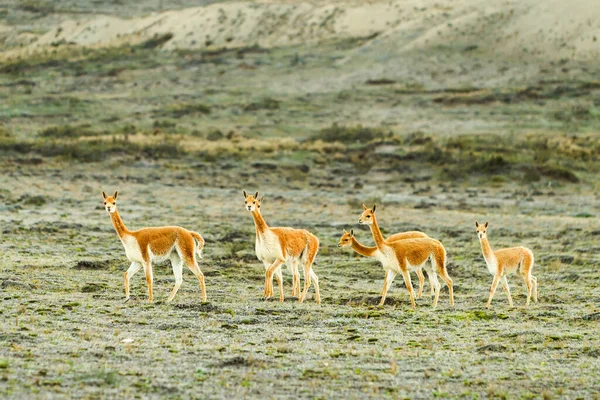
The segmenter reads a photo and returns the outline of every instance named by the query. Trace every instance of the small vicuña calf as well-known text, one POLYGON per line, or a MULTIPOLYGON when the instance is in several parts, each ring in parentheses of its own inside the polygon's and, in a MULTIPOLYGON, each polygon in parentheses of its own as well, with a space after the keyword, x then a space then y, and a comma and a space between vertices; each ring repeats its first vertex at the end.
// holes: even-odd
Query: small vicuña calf
POLYGON ((475 223, 483 254, 489 271, 494 277, 490 290, 489 298, 486 307, 490 307, 494 295, 499 282, 502 282, 503 287, 507 294, 510 307, 514 306, 512 300, 506 276, 509 273, 515 272, 520 269, 528 291, 526 306, 530 305, 530 299, 532 295, 535 302, 538 302, 537 278, 532 273, 534 262, 533 252, 529 249, 525 247, 520 247, 506 248, 492 251, 487 235, 488 222, 479 225, 477 221, 475 223))
POLYGON ((172 301, 182 283, 182 264, 185 263, 198 279, 202 292, 202 300, 206 301, 206 291, 204 277, 196 261, 196 254, 202 259, 201 253, 205 243, 200 234, 175 226, 145 228, 135 231, 131 231, 127 229, 116 208, 117 191, 113 196, 108 196, 103 192, 105 210, 109 213, 114 227, 125 249, 127 258, 131 262, 131 266, 124 274, 126 301, 130 299, 129 288, 129 282, 132 276, 143 267, 145 272, 149 295, 148 302, 153 301, 153 293, 152 289, 153 281, 152 262, 159 262, 170 259, 175 277, 175 285, 167 301, 172 301))

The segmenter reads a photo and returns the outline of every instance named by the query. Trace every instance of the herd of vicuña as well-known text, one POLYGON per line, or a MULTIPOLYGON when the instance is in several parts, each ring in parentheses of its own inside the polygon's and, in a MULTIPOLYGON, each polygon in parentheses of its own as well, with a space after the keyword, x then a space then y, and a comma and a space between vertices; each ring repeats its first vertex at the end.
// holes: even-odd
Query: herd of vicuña
MULTIPOLYGON (((377 205, 370 208, 364 205, 358 221, 360 225, 369 225, 376 247, 369 247, 361 244, 354 235, 354 230, 344 230, 337 247, 349 247, 363 256, 376 258, 386 271, 379 306, 384 305, 387 294, 396 275, 401 274, 411 299, 412 309, 416 307, 415 298, 410 272, 416 272, 419 282, 418 299, 422 296, 424 281, 423 268, 427 273, 433 298, 433 308, 437 306, 441 288, 438 274, 448 287, 450 305, 454 306, 453 281, 448 274, 446 250, 441 242, 420 231, 400 232, 384 238, 378 224, 376 215, 377 205)), ((166 301, 172 301, 181 285, 184 264, 192 271, 199 281, 203 301, 207 300, 204 276, 198 265, 205 242, 200 234, 177 226, 153 227, 131 231, 127 229, 117 210, 116 202, 118 193, 110 196, 103 192, 105 209, 109 214, 115 230, 125 249, 126 255, 131 265, 124 275, 125 301, 130 300, 129 281, 143 266, 148 289, 148 302, 153 301, 153 278, 152 263, 170 260, 175 278, 175 285, 166 301)), ((310 287, 314 283, 316 303, 321 303, 319 279, 314 270, 313 266, 319 247, 319 239, 307 230, 287 227, 270 227, 261 215, 261 204, 264 198, 260 198, 257 191, 253 196, 243 191, 245 208, 252 216, 256 232, 255 245, 256 256, 265 265, 264 298, 274 297, 273 276, 277 279, 280 301, 284 301, 282 265, 286 265, 292 276, 292 296, 296 296, 301 304, 304 300, 310 287), (301 289, 299 267, 303 270, 304 285, 301 289)), ((538 300, 537 278, 532 275, 534 261, 533 251, 525 247, 506 248, 492 251, 487 234, 488 222, 481 224, 474 222, 488 270, 493 276, 487 307, 491 305, 497 286, 500 282, 507 294, 509 305, 513 305, 506 274, 518 272, 522 275, 527 289, 527 307, 532 296, 536 304, 538 300)))

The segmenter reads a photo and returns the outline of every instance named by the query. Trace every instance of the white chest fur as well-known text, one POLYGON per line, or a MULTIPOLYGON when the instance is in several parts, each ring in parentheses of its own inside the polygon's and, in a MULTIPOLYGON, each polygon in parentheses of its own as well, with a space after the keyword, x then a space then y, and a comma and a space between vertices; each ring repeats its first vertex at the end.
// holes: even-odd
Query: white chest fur
POLYGON ((143 262, 141 252, 139 245, 137 241, 133 236, 129 235, 125 235, 121 240, 125 250, 128 260, 132 262, 143 262))
POLYGON ((382 249, 376 251, 375 256, 382 264, 385 270, 386 269, 392 270, 399 273, 399 268, 395 253, 392 248, 386 246, 382 249))
POLYGON ((276 259, 282 257, 280 244, 277 236, 271 232, 267 231, 258 236, 257 234, 256 240, 255 247, 257 258, 262 261, 265 261, 271 263, 276 259))
POLYGON ((485 259, 488 270, 492 275, 496 275, 497 269, 497 261, 495 257, 486 257, 485 259))

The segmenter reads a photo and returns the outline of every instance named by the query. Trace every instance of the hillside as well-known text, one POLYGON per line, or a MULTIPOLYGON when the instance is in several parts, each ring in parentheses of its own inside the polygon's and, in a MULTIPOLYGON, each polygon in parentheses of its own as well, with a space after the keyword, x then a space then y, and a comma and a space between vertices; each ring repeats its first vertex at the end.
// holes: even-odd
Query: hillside
MULTIPOLYGON (((157 12, 137 17, 121 18, 116 15, 73 14, 74 19, 69 18, 69 12, 63 13, 54 26, 46 24, 46 32, 39 35, 18 33, 14 35, 27 35, 20 39, 13 37, 6 42, 14 43, 32 42, 17 51, 34 51, 62 44, 73 44, 87 46, 106 46, 145 40, 156 35, 172 34, 173 38, 163 45, 165 49, 180 49, 231 48, 257 45, 263 47, 285 46, 293 44, 312 44, 332 38, 369 38, 354 56, 377 53, 384 49, 388 57, 393 58, 414 50, 424 51, 441 46, 467 50, 479 54, 516 58, 563 59, 590 61, 600 57, 600 7, 591 7, 588 0, 575 0, 568 2, 559 0, 539 1, 533 0, 492 2, 481 0, 466 0, 441 2, 434 0, 414 0, 410 1, 371 1, 367 3, 354 1, 305 2, 247 2, 229 2, 157 12)), ((5 24, 0 30, 7 37, 9 30, 5 24)))

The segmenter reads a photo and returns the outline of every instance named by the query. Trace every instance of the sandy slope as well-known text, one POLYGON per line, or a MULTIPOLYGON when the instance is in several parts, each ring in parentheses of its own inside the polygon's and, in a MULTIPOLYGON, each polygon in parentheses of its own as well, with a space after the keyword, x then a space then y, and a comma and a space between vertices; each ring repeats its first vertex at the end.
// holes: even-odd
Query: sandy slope
POLYGON ((546 0, 509 0, 494 2, 479 0, 440 1, 435 0, 360 1, 305 2, 282 1, 246 2, 234 2, 163 12, 137 18, 125 19, 103 15, 82 21, 68 20, 54 27, 25 48, 9 51, 4 55, 13 55, 17 52, 38 50, 60 42, 87 46, 110 45, 143 40, 157 34, 172 33, 175 37, 164 45, 164 49, 187 48, 217 48, 256 45, 268 47, 304 43, 309 44, 332 38, 366 37, 377 34, 377 38, 365 44, 365 48, 383 46, 387 51, 399 54, 413 50, 426 50, 439 46, 467 48, 504 57, 538 57, 546 59, 568 58, 586 61, 597 59, 600 55, 600 7, 594 7, 590 0, 546 0))

